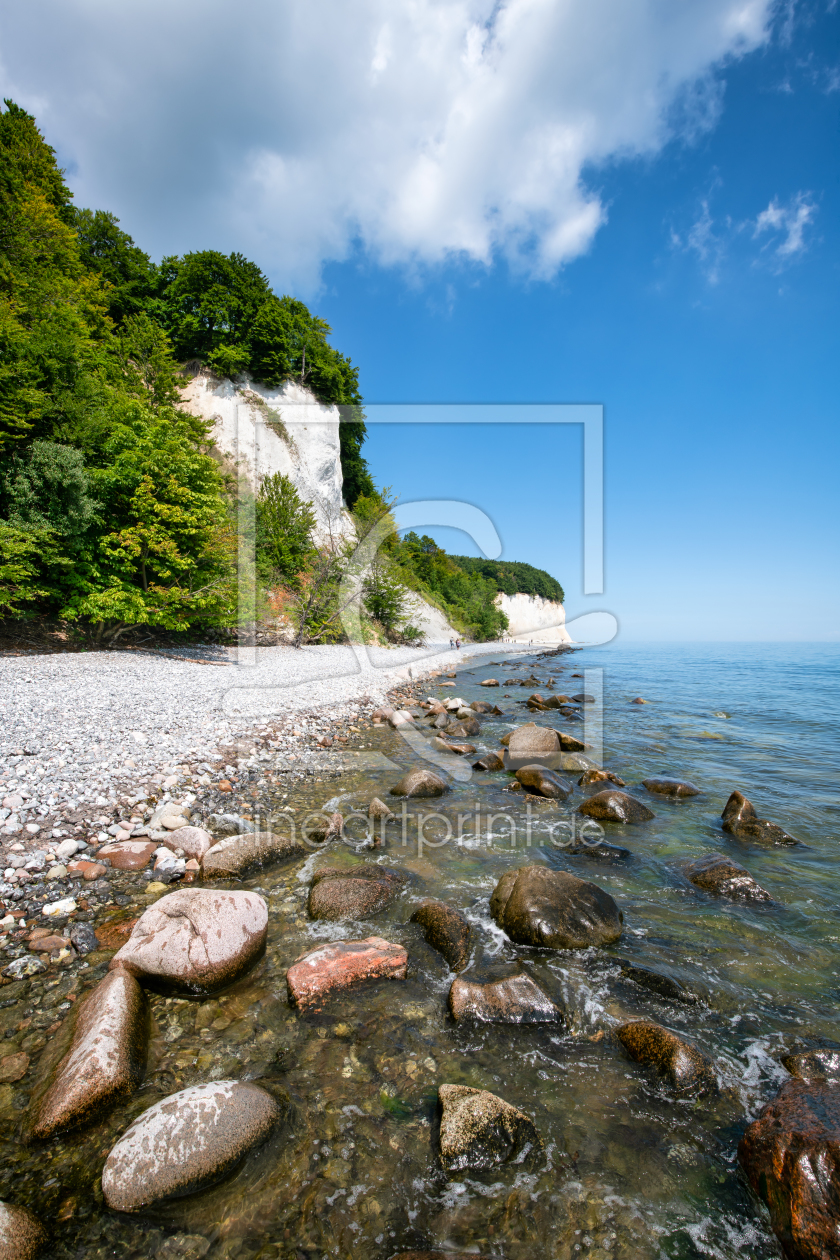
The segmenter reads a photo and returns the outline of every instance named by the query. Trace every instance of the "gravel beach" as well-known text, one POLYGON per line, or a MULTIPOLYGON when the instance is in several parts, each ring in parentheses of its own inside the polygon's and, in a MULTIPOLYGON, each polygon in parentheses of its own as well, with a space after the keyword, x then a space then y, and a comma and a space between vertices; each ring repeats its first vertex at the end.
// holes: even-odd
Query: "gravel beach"
POLYGON ((321 741, 341 739, 354 719, 376 708, 395 685, 445 667, 454 668, 471 656, 525 650, 516 645, 474 644, 455 653, 445 645, 397 649, 371 648, 357 653, 349 646, 313 646, 298 650, 285 647, 249 649, 194 648, 152 652, 122 651, 39 655, 0 658, 0 843, 31 851, 66 838, 89 840, 91 828, 114 827, 113 808, 146 799, 151 789, 159 799, 172 789, 200 794, 251 755, 274 762, 273 769, 293 769, 287 758, 309 760, 325 771, 337 755, 321 747, 321 741))

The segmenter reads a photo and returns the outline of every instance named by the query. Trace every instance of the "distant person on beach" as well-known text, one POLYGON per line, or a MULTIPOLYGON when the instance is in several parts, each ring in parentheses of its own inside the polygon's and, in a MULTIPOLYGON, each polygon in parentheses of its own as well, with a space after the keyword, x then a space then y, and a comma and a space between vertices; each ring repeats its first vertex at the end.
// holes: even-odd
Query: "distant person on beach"
POLYGON ((454 650, 455 646, 454 640, 450 637, 450 648, 454 650))
POLYGON ((455 646, 457 650, 460 650, 461 644, 461 643, 460 639, 456 639, 455 642, 455 646))

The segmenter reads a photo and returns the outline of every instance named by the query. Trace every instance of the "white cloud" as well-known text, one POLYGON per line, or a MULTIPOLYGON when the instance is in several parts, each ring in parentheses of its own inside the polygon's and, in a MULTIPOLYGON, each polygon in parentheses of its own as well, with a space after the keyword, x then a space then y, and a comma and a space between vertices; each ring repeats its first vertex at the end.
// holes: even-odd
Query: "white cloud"
POLYGON ((803 252, 807 247, 804 237, 806 228, 816 216, 817 208, 809 193, 799 192, 784 206, 780 205, 777 198, 773 198, 767 207, 757 217, 753 233, 754 239, 770 232, 773 252, 779 260, 787 260, 803 252))
POLYGON ((113 209, 142 245, 158 254, 207 247, 241 250, 256 258, 280 285, 312 291, 325 261, 346 258, 356 243, 385 264, 433 265, 457 256, 486 266, 502 256, 531 276, 548 277, 588 248, 607 214, 597 189, 597 169, 610 161, 656 153, 675 133, 688 137, 713 124, 721 107, 716 68, 767 40, 772 0, 389 0, 239 0, 121 0, 32 0, 8 8, 0 41, 5 94, 32 108, 69 169, 79 203, 113 209))

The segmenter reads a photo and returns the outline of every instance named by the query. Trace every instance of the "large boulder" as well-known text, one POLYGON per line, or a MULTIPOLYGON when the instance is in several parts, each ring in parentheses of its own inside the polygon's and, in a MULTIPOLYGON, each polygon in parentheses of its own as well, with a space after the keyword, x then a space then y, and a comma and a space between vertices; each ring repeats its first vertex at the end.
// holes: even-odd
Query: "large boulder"
POLYGON ((0 1201, 0 1260, 33 1260, 41 1253, 47 1242, 47 1233, 40 1221, 26 1208, 0 1201))
POLYGON ((192 889, 182 889, 161 898, 140 917, 127 941, 116 953, 110 965, 112 970, 121 967, 129 971, 145 986, 163 990, 201 995, 213 992, 228 985, 245 973, 264 952, 267 932, 267 905, 262 897, 252 892, 192 889))
POLYGON ((781 1063, 792 1076, 805 1080, 829 1079, 835 1081, 840 1080, 840 1044, 820 1038, 817 1045, 797 1049, 781 1057, 781 1063))
POLYGON ((718 896, 723 896, 735 900, 755 902, 771 902, 771 896, 749 873, 744 867, 737 862, 719 853, 710 852, 685 867, 684 873, 691 883, 703 890, 718 896))
POLYGON ((280 834, 263 831, 229 836, 219 841, 206 851, 203 856, 202 868, 206 878, 233 878, 253 869, 271 865, 280 861, 300 856, 311 851, 301 840, 280 834))
POLYGON ((412 798, 419 798, 438 797, 449 791, 449 787, 440 777, 424 767, 420 767, 410 771, 399 780, 390 790, 390 795, 412 798))
POLYGON ((438 1091, 442 1111, 440 1127, 440 1152, 442 1165, 448 1173, 493 1168, 514 1159, 519 1162, 542 1155, 544 1149, 542 1141, 532 1121, 520 1111, 490 1092, 460 1085, 443 1084, 438 1091))
POLYGON ((308 910, 311 918, 318 920, 338 921, 346 919, 361 919, 377 913, 386 907, 399 893, 408 879, 404 874, 391 868, 374 864, 360 864, 349 868, 324 867, 315 872, 308 900, 308 910))
POLYGON ((519 757, 533 753, 543 755, 556 753, 561 751, 560 739, 556 731, 549 727, 543 727, 532 724, 528 724, 515 729, 507 739, 508 751, 512 757, 519 757))
POLYGON ((552 948, 584 948, 612 943, 621 936, 623 916, 612 898, 598 886, 568 873, 537 865, 530 865, 505 873, 491 896, 490 911, 495 921, 513 941, 520 944, 552 948))
POLYGON ((453 971, 461 970, 469 960, 469 950, 471 931, 470 925, 462 913, 453 907, 439 901, 429 899, 422 902, 413 913, 410 921, 418 923, 423 929, 426 942, 442 955, 453 971))
POLYGON ((141 1114, 124 1133, 107 1157, 102 1175, 102 1188, 107 1206, 116 1211, 132 1212, 190 1194, 215 1184, 236 1167, 246 1154, 266 1139, 284 1114, 275 1098, 255 1084, 224 1080, 189 1087, 160 1101, 141 1114))
POLYGON ((643 804, 622 791, 614 790, 605 790, 592 795, 578 807, 578 813, 602 821, 609 821, 627 824, 637 824, 655 817, 654 813, 643 804))
POLYGON ((142 990, 132 975, 121 969, 109 973, 73 1013, 75 1024, 71 1046, 52 1073, 52 1081, 36 1105, 31 1123, 32 1137, 43 1139, 87 1123, 122 1099, 130 1096, 141 1082, 145 1070, 148 1036, 148 1009, 142 990))
POLYGON ((471 982, 460 977, 453 981, 448 998, 450 1011, 455 1021, 468 1020, 498 1023, 521 1024, 556 1022, 562 1019, 562 1011, 529 975, 523 972, 506 978, 486 983, 471 982))
POLYGON ((792 1079, 784 1083, 775 1099, 768 1104, 746 1130, 738 1148, 738 1157, 750 1184, 769 1209, 771 1224, 789 1260, 823 1260, 840 1255, 840 1090, 834 1082, 792 1079))
POLYGON ((375 935, 358 941, 339 941, 318 946, 298 956, 287 971, 287 986, 290 1001, 301 1008, 321 1003, 326 997, 364 981, 384 979, 406 979, 408 952, 402 947, 375 935))
POLYGON ((652 1021, 640 1020, 623 1024, 616 1029, 616 1035, 632 1059, 654 1068, 676 1092, 683 1094, 700 1094, 710 1092, 716 1088, 716 1080, 713 1067, 709 1059, 698 1049, 669 1030, 652 1021))
POLYGON ((685 798, 699 795, 699 789, 689 782, 665 778, 649 778, 643 781, 643 785, 648 792, 672 798, 685 798))
POLYGON ((730 795, 722 814, 722 826, 724 830, 740 839, 745 839, 781 845, 796 845, 800 843, 775 823, 759 819, 751 802, 740 791, 735 791, 730 795))
POLYGON ((540 765, 530 765, 518 769, 515 775, 516 779, 527 792, 547 798, 561 800, 566 800, 570 793, 563 781, 556 773, 540 765))

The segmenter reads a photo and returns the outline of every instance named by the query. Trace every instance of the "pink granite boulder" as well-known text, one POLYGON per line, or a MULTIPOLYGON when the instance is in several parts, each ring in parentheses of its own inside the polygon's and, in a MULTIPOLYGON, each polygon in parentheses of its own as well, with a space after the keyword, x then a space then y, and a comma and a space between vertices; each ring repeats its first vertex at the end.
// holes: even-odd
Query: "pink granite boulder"
POLYGON ((140 917, 128 939, 111 961, 111 970, 121 967, 129 971, 145 986, 167 992, 183 992, 201 995, 213 992, 228 985, 245 973, 264 952, 267 933, 267 904, 260 895, 249 892, 184 888, 161 898, 140 917))

